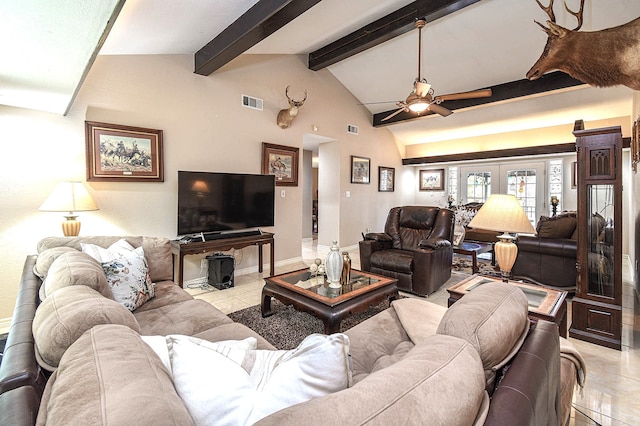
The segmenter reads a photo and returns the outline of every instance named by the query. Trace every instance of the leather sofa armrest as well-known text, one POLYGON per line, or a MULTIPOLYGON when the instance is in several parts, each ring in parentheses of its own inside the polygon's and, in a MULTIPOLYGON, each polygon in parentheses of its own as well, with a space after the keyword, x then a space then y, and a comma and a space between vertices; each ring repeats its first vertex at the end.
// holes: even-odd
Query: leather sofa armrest
POLYGON ((371 261, 370 259, 373 252, 386 249, 392 249, 392 241, 382 241, 371 239, 366 239, 365 235, 365 240, 359 241, 360 268, 362 271, 371 272, 371 261))
POLYGON ((560 383, 560 347, 558 328, 556 324, 540 320, 533 326, 522 347, 515 356, 495 390, 492 396, 488 414, 484 426, 496 426, 516 424, 531 424, 531 419, 538 419, 537 424, 561 424, 560 383))
POLYGON ((383 242, 392 242, 392 237, 389 235, 385 233, 367 233, 364 237, 365 240, 371 240, 383 242))
POLYGON ((449 240, 442 238, 428 238, 419 242, 418 246, 421 248, 442 249, 442 248, 451 247, 451 243, 449 240))

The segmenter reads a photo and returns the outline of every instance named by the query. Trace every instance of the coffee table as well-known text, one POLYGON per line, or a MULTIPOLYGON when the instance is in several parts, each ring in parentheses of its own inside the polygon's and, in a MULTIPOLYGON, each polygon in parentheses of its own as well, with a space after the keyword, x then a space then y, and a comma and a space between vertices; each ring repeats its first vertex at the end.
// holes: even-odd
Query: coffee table
POLYGON ((493 243, 469 242, 465 241, 459 246, 453 249, 456 254, 468 255, 472 257, 472 273, 474 274, 479 272, 478 268, 477 255, 484 253, 492 253, 492 265, 495 264, 493 256, 493 243))
MULTIPOLYGON (((528 300, 528 310, 530 320, 535 321, 542 319, 548 321, 553 322, 558 325, 560 337, 567 337, 567 312, 566 291, 559 291, 537 285, 525 283, 517 281, 509 281, 509 283, 519 287, 524 293, 528 300)), ((500 279, 481 275, 473 275, 468 278, 458 283, 447 289, 449 293, 448 306, 450 306, 469 292, 475 288, 483 284, 495 281, 501 281, 500 279)))
POLYGON ((390 301, 398 298, 397 280, 357 270, 352 270, 350 282, 338 288, 331 288, 323 276, 313 277, 307 268, 266 278, 262 293, 261 313, 264 318, 274 314, 271 310, 271 297, 275 298, 287 305, 292 305, 296 310, 309 313, 321 319, 324 323, 324 334, 332 334, 340 331, 340 323, 346 317, 352 314, 366 311, 372 306, 386 299, 390 301))

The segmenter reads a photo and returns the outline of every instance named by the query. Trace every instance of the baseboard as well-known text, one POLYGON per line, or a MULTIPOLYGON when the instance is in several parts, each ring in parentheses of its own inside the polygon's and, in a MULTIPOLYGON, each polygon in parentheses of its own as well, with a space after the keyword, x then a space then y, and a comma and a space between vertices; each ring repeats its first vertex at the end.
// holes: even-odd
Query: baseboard
MULTIPOLYGON (((294 257, 296 258, 291 258, 278 261, 275 262, 275 267, 285 266, 287 265, 299 263, 303 262, 302 257, 294 257)), ((256 266, 253 266, 240 269, 236 269, 235 275, 245 275, 250 274, 259 273, 257 264, 256 266)), ((269 263, 263 264, 263 272, 273 273, 269 270, 270 268, 269 263)))

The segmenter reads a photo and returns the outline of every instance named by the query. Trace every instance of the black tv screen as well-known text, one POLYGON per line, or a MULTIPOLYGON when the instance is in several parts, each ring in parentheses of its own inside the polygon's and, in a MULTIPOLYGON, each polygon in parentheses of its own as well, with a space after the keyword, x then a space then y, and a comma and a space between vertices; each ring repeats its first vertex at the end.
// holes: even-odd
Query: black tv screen
POLYGON ((178 235, 185 235, 203 232, 208 233, 216 233, 261 227, 274 226, 274 216, 275 177, 271 175, 262 175, 207 172, 178 171, 178 235))

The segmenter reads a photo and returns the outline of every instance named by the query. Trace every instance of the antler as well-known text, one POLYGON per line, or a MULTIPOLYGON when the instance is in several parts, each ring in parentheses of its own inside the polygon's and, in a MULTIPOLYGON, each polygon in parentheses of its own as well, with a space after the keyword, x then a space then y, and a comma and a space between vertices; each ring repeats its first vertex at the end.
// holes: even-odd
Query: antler
MULTIPOLYGON (((581 27, 583 23, 583 12, 585 0, 581 0, 580 7, 577 12, 572 11, 567 5, 565 0, 564 5, 567 12, 575 17, 578 21, 577 27, 570 31, 578 31, 581 27)), ((555 24, 556 22, 555 13, 554 15, 553 8, 554 0, 550 0, 549 5, 545 7, 539 0, 535 0, 539 7, 546 12, 549 17, 549 21, 555 24)), ((534 20, 545 32, 549 33, 550 29, 539 22, 534 20)))
POLYGON ((571 10, 570 10, 565 1, 564 4, 566 11, 578 19, 578 26, 571 31, 576 31, 580 29, 583 23, 583 11, 585 0, 581 0, 579 11, 575 12, 571 10))
MULTIPOLYGON (((553 8, 554 0, 550 0, 550 2, 548 6, 547 7, 543 6, 541 2, 537 0, 536 1, 540 8, 544 10, 547 14, 549 17, 550 21, 555 23, 555 15, 553 11, 553 8)), ((542 24, 538 23, 538 24, 542 26, 542 24)), ((566 7, 566 2, 565 5, 566 7)))
POLYGON ((288 100, 288 101, 292 101, 288 94, 288 91, 290 86, 287 86, 286 89, 285 94, 288 100))

